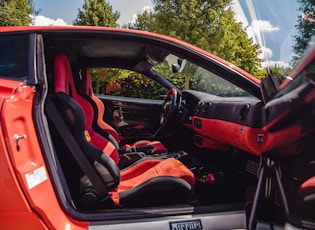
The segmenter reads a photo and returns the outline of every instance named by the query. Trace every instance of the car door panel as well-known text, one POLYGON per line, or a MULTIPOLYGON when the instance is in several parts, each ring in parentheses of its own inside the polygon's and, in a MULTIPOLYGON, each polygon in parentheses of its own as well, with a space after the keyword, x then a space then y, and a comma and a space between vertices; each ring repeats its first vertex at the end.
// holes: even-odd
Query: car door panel
POLYGON ((104 120, 114 127, 118 131, 120 136, 124 139, 139 137, 148 139, 157 131, 160 125, 159 123, 162 110, 163 100, 155 100, 135 98, 120 97, 114 96, 107 96, 99 96, 105 106, 104 120))
MULTIPOLYGON (((5 182, 1 188, 5 195, 0 200, 2 204, 10 202, 17 204, 15 208, 6 213, 7 216, 14 215, 29 220, 23 223, 6 223, 11 227, 36 229, 45 228, 52 228, 52 226, 59 228, 66 222, 69 222, 68 218, 60 210, 43 157, 33 121, 33 106, 36 89, 21 82, 2 80, 2 85, 0 89, 2 97, 1 100, 1 141, 1 151, 7 155, 7 164, 1 168, 9 168, 13 183, 9 183, 5 182), (41 219, 31 211, 33 209, 37 211, 34 213, 42 213, 41 219), (2 94, 2 92, 11 92, 11 95, 2 94)), ((1 173, 0 180, 5 180, 7 177, 1 173)))

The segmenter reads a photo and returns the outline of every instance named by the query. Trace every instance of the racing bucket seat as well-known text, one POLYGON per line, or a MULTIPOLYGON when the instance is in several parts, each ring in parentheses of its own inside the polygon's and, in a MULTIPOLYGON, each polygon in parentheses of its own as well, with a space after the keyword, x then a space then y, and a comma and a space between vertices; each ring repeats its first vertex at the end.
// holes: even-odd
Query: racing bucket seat
MULTIPOLYGON (((65 131, 68 129, 74 139, 68 147, 81 167, 84 172, 90 172, 86 174, 80 179, 82 202, 91 206, 93 200, 97 203, 110 199, 116 205, 121 205, 130 207, 148 205, 166 204, 187 201, 192 198, 193 190, 195 183, 195 176, 185 165, 175 158, 168 158, 164 160, 156 158, 150 158, 138 161, 121 171, 117 165, 119 158, 118 152, 114 144, 106 139, 103 143, 104 147, 102 148, 97 147, 87 140, 85 133, 87 127, 86 122, 87 119, 81 106, 73 96, 77 93, 72 89, 73 85, 66 80, 60 80, 62 76, 71 75, 70 63, 65 55, 59 55, 55 57, 54 73, 55 93, 53 102, 50 97, 46 99, 45 108, 51 109, 55 106, 57 112, 53 113, 50 111, 45 111, 50 120, 54 120, 60 113, 61 120, 65 123, 55 123, 56 128, 61 136, 65 136, 65 131), (91 171, 84 169, 88 166, 96 172, 97 176, 93 176, 91 171), (77 151, 73 151, 77 145, 77 151), (75 155, 81 153, 80 157, 75 155)), ((95 137, 105 139, 101 136, 95 133, 95 137)), ((67 140, 64 141, 69 144, 67 140)))

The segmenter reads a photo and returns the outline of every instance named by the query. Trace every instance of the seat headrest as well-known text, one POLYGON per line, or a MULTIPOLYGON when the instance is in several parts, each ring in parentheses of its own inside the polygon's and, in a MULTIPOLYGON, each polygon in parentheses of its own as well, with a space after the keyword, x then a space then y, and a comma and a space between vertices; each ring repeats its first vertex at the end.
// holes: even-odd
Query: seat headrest
POLYGON ((82 77, 81 88, 82 93, 89 96, 89 97, 91 96, 93 92, 91 78, 90 73, 88 69, 84 68, 81 73, 82 73, 82 77))
POLYGON ((76 93, 75 88, 75 86, 73 78, 71 66, 69 60, 65 54, 57 54, 59 55, 55 56, 54 63, 54 89, 55 93, 62 92, 63 92, 69 95, 76 93))

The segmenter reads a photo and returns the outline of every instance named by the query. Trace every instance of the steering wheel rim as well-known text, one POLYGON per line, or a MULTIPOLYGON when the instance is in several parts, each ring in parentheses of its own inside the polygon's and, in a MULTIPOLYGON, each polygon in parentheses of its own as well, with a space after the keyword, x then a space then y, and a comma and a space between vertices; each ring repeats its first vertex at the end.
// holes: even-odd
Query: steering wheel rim
POLYGON ((164 100, 163 106, 163 110, 161 114, 160 121, 160 123, 162 126, 166 124, 170 118, 171 116, 174 112, 176 108, 178 93, 176 89, 175 88, 171 88, 168 92, 164 100))

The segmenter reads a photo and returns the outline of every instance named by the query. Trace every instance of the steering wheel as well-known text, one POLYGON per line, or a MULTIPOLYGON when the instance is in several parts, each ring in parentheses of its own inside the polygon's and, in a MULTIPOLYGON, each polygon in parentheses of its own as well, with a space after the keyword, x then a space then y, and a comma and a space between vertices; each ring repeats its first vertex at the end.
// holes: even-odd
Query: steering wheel
POLYGON ((175 88, 171 88, 168 92, 165 98, 163 105, 163 110, 161 114, 160 121, 160 125, 163 126, 167 123, 173 113, 177 107, 177 101, 178 93, 176 89, 175 88))

